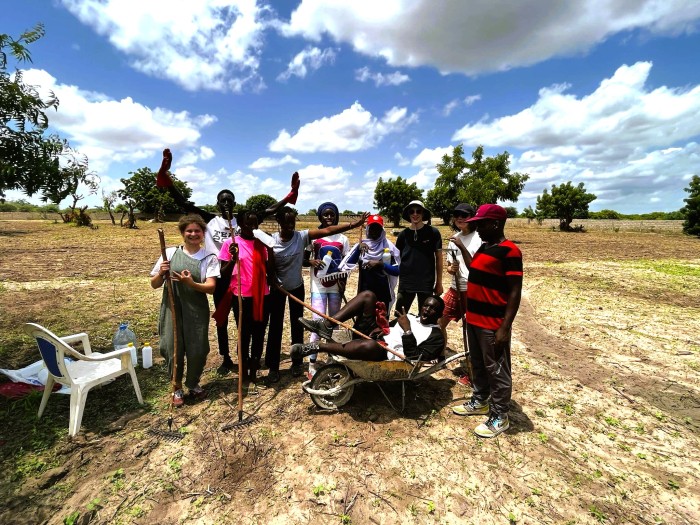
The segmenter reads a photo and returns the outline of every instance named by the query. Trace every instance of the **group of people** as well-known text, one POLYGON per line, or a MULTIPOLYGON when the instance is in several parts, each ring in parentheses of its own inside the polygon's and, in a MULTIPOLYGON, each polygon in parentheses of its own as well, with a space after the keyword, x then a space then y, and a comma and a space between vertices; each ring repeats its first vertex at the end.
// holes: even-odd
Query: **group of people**
POLYGON ((151 270, 151 287, 170 285, 175 299, 176 333, 165 287, 159 320, 160 350, 171 374, 175 366, 173 404, 181 407, 185 403, 184 385, 195 400, 207 396, 200 382, 209 350, 210 309, 207 294, 213 294, 219 351, 223 360, 217 372, 225 375, 235 368, 230 353, 227 324, 231 309, 240 330, 242 381, 256 382, 264 348, 268 386, 280 381, 280 361, 286 304, 289 305, 292 376, 314 375, 318 352, 350 358, 377 361, 402 356, 411 360, 429 361, 442 358, 445 347, 445 326, 452 320, 466 320, 474 391, 469 401, 452 409, 458 415, 488 414, 487 420, 474 429, 478 436, 492 437, 507 429, 512 382, 510 367, 510 332, 519 305, 522 282, 522 257, 517 247, 502 234, 507 212, 498 205, 482 205, 476 213, 470 205, 458 204, 453 213, 454 236, 448 242, 446 271, 452 275, 452 286, 442 294, 443 250, 440 232, 428 223, 430 214, 421 201, 413 201, 404 208, 403 217, 410 225, 398 234, 395 245, 387 237, 381 216, 365 213, 352 223, 340 224, 337 205, 327 201, 317 208, 318 228, 296 231, 296 211, 288 205, 297 202, 300 176, 293 174, 290 194, 263 212, 241 209, 234 218, 235 196, 227 189, 217 195, 218 216, 196 207, 181 195, 167 173, 171 158, 166 150, 158 179, 185 213, 178 225, 184 244, 167 249, 151 270), (333 323, 355 318, 355 330, 366 335, 341 344, 333 340, 333 323), (310 268, 312 319, 302 317, 305 300, 304 265, 310 268), (358 290, 354 298, 345 300, 347 275, 358 270, 358 290), (273 214, 279 229, 270 236, 258 228, 261 222, 273 214), (354 246, 343 233, 366 224, 354 246), (419 315, 406 314, 417 297, 419 315), (304 329, 312 333, 304 344, 304 329), (308 371, 303 366, 304 357, 309 357, 308 371))

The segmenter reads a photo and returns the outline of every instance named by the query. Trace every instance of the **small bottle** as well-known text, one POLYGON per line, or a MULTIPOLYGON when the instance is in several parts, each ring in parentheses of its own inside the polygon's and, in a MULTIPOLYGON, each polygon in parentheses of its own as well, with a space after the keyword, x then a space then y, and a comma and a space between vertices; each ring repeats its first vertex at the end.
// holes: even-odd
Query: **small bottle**
POLYGON ((133 366, 136 367, 138 364, 137 349, 132 342, 128 342, 127 348, 129 348, 131 354, 131 358, 133 366))
POLYGON ((332 253, 331 251, 327 251, 326 255, 322 259, 323 264, 323 268, 320 269, 317 273, 317 277, 323 277, 327 274, 331 264, 333 262, 332 253))
POLYGON ((153 363, 152 358, 152 348, 149 342, 145 342, 142 351, 142 365, 145 370, 151 367, 153 363))
POLYGON ((382 253, 382 258, 383 264, 386 264, 391 265, 391 262, 392 256, 390 251, 389 248, 384 248, 383 255, 382 253))

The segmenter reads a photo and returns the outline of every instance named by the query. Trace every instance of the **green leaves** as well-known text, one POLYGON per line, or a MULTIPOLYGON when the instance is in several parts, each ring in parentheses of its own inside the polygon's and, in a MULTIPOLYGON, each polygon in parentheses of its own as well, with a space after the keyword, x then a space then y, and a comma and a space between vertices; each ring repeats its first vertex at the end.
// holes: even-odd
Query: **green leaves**
POLYGON ((584 187, 584 183, 580 183, 574 187, 570 181, 558 186, 552 184, 551 195, 545 187, 541 196, 537 196, 536 215, 541 218, 558 218, 560 221, 560 229, 567 231, 570 229, 570 224, 574 218, 586 218, 588 214, 588 207, 591 202, 597 198, 595 195, 587 192, 584 187))
POLYGON ((375 188, 374 201, 375 206, 380 214, 389 217, 392 222, 394 227, 400 226, 401 214, 405 206, 412 200, 418 200, 422 198, 422 190, 418 188, 415 183, 408 184, 407 181, 399 177, 385 181, 380 177, 375 188))

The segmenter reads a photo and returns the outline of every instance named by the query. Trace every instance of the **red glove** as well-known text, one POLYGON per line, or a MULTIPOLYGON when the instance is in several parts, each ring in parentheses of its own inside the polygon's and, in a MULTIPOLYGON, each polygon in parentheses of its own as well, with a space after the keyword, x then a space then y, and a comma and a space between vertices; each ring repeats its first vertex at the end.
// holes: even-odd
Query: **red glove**
POLYGON ((172 154, 169 149, 166 148, 163 152, 163 159, 159 170, 157 174, 156 185, 162 188, 169 187, 173 185, 173 181, 168 172, 171 166, 172 160, 172 154))
POLYGON ((389 324, 387 318, 387 308, 383 301, 377 301, 375 307, 376 321, 377 325, 382 331, 385 335, 390 333, 390 329, 389 324))
POLYGON ((291 204, 296 204, 298 196, 298 192, 300 183, 299 175, 297 171, 292 175, 291 186, 291 190, 289 194, 285 198, 286 201, 291 204))

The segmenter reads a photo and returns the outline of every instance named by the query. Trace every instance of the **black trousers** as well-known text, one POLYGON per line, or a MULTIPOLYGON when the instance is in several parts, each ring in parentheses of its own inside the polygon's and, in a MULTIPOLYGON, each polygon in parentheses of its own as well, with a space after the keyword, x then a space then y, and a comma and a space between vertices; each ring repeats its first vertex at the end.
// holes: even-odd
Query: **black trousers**
MULTIPOLYGON (((275 290, 271 290, 269 298, 270 304, 270 313, 269 326, 265 357, 265 363, 271 371, 279 371, 281 350, 285 312, 285 306, 288 301, 289 309, 291 340, 291 344, 303 343, 304 328, 298 320, 298 318, 303 316, 303 306, 297 303, 275 288, 275 290)), ((301 286, 288 292, 304 302, 305 294, 304 285, 301 286)), ((302 364, 303 358, 297 361, 293 361, 292 365, 302 364)))
POLYGON ((473 397, 483 403, 491 396, 490 407, 491 413, 505 414, 509 412, 512 388, 510 340, 496 352, 495 343, 495 331, 468 324, 467 329, 468 343, 473 371, 473 397))
POLYGON ((422 292, 409 292, 399 288, 396 297, 396 301, 393 309, 397 312, 401 312, 401 307, 405 308, 406 313, 408 313, 417 294, 418 297, 418 307, 419 311, 426 299, 434 294, 432 291, 422 292))
MULTIPOLYGON (((228 315, 225 321, 221 326, 216 326, 219 355, 223 356, 230 356, 228 329, 228 315)), ((227 277, 221 277, 216 280, 216 286, 213 295, 213 300, 216 308, 228 289, 230 284, 230 276, 227 277)))
MULTIPOLYGON (((253 321, 253 299, 250 297, 242 297, 242 318, 240 338, 241 338, 241 349, 243 369, 249 373, 254 373, 258 368, 260 359, 263 351, 265 331, 267 327, 269 316, 269 295, 264 297, 264 308, 263 319, 260 321, 253 321)), ((237 297, 233 297, 232 308, 237 325, 239 320, 238 301, 237 297)))

